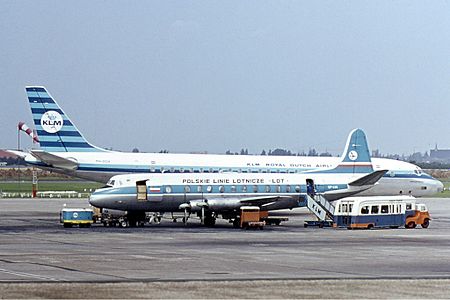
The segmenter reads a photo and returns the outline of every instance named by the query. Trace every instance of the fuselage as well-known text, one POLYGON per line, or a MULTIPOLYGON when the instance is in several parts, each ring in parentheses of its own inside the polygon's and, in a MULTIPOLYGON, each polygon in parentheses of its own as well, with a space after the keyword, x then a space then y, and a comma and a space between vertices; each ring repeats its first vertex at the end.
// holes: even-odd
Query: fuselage
MULTIPOLYGON (((192 154, 131 153, 113 152, 56 152, 52 154, 74 161, 78 163, 78 167, 74 169, 55 168, 45 164, 30 155, 25 158, 28 163, 46 169, 89 180, 105 183, 114 175, 134 173, 219 173, 224 172, 249 173, 298 173, 313 170, 321 170, 331 168, 339 163, 340 157, 316 157, 282 156, 234 155, 192 154)), ((364 192, 364 196, 377 195, 411 195, 417 197, 429 196, 441 191, 443 187, 442 183, 423 171, 415 165, 402 161, 380 158, 372 158, 373 170, 390 170, 380 181, 378 185, 364 192)))
POLYGON ((363 185, 359 186, 348 184, 368 174, 357 174, 317 173, 301 174, 263 173, 251 174, 238 173, 156 174, 147 174, 123 175, 113 177, 109 183, 110 186, 97 190, 90 196, 90 203, 96 207, 121 210, 136 211, 151 211, 166 212, 181 211, 180 205, 188 203, 192 210, 192 201, 204 202, 208 204, 208 209, 215 211, 225 211, 239 208, 243 203, 258 204, 264 210, 293 208, 305 205, 303 196, 312 191, 333 198, 340 198, 356 194, 364 190, 370 189, 373 185, 363 185), (315 188, 308 191, 308 182, 315 188))

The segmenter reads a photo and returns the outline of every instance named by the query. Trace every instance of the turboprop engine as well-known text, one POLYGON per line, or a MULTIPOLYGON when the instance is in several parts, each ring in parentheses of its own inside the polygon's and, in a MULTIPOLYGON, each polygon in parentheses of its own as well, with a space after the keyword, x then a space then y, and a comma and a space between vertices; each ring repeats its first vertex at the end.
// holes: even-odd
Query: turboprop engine
POLYGON ((231 210, 239 208, 242 204, 240 200, 238 199, 231 199, 227 198, 229 199, 210 199, 196 200, 192 200, 188 202, 186 207, 190 209, 191 212, 198 212, 202 210, 202 208, 204 208, 213 211, 222 211, 231 210))

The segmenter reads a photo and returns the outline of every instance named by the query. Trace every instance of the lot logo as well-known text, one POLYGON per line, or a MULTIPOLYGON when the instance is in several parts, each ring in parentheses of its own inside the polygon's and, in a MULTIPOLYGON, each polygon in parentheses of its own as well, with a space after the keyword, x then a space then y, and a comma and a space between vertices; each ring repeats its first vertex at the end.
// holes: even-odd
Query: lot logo
POLYGON ((348 157, 351 161, 355 161, 358 157, 358 153, 355 151, 353 150, 349 152, 348 157))
POLYGON ((49 133, 55 133, 61 130, 61 129, 63 125, 63 119, 61 115, 58 112, 54 111, 47 111, 49 112, 44 113, 42 117, 41 118, 41 125, 44 130, 49 133))

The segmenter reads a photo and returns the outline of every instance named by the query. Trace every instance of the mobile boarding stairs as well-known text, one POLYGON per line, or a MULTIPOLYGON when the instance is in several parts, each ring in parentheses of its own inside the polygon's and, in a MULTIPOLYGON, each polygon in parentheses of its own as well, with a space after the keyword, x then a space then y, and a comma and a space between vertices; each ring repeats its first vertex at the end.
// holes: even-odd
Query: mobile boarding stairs
POLYGON ((333 217, 335 210, 335 206, 322 195, 317 193, 313 194, 306 194, 306 200, 308 209, 318 218, 319 222, 329 222, 333 221, 333 217))

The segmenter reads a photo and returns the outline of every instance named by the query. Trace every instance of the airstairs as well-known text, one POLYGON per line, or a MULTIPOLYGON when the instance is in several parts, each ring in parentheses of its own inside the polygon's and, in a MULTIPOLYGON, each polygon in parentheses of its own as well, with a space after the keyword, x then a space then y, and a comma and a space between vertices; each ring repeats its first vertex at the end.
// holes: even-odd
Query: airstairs
POLYGON ((326 198, 319 194, 312 195, 308 194, 306 197, 307 202, 307 206, 310 211, 316 215, 319 220, 324 221, 331 221, 333 220, 333 216, 335 209, 334 205, 326 199, 326 198))

